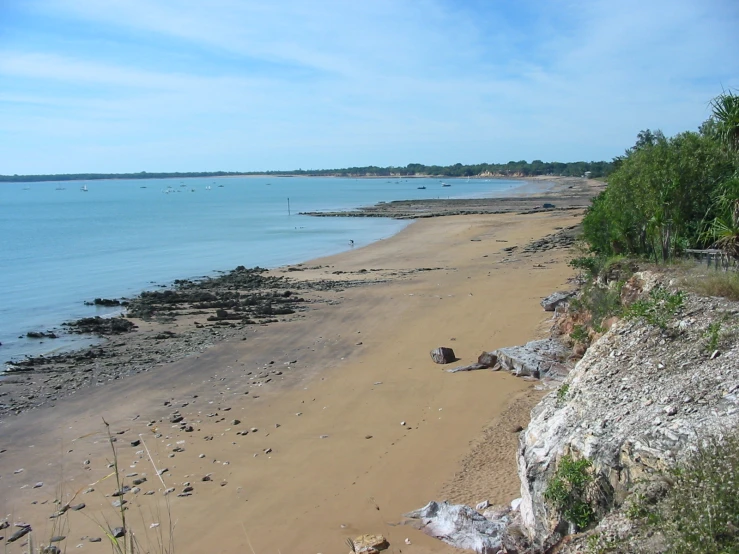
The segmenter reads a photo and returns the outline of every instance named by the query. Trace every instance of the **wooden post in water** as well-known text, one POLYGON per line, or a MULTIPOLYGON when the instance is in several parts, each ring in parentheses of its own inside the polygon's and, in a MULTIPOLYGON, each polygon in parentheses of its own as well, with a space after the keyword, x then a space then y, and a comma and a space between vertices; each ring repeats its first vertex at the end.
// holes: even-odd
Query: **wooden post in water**
POLYGON ((290 200, 288 196, 287 200, 288 210, 288 214, 289 216, 291 215, 290 204, 290 200))

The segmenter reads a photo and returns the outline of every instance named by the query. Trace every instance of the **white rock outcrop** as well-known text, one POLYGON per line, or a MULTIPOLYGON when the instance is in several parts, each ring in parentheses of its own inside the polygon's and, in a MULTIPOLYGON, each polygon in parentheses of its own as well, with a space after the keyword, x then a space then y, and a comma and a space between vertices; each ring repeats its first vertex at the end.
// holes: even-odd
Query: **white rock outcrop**
POLYGON ((560 390, 550 394, 533 410, 530 424, 520 437, 518 461, 522 500, 519 509, 524 530, 535 547, 551 544, 567 531, 567 526, 547 503, 543 495, 564 454, 590 460, 596 491, 587 499, 596 515, 601 516, 622 504, 633 485, 644 477, 648 479, 682 459, 710 436, 718 436, 739 424, 739 350, 735 333, 726 327, 717 355, 708 349, 709 325, 724 318, 734 318, 739 311, 739 304, 716 298, 703 298, 688 294, 680 312, 663 330, 642 320, 619 321, 590 347, 565 380, 560 390))

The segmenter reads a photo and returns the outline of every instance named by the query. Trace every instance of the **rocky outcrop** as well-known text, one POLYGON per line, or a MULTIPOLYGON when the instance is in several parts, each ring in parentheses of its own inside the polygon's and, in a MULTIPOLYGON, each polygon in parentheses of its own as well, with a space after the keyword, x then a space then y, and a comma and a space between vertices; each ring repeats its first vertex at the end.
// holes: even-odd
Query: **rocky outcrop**
MULTIPOLYGON (((529 426, 519 435, 518 468, 522 495, 506 510, 486 510, 481 514, 470 507, 433 503, 407 516, 422 520, 424 531, 454 545, 482 552, 545 552, 576 553, 593 552, 587 538, 617 537, 623 552, 657 552, 665 550, 664 535, 643 531, 627 514, 629 506, 640 498, 657 501, 670 489, 669 471, 705 444, 739 428, 739 336, 736 324, 739 302, 675 292, 675 285, 658 273, 644 272, 634 274, 621 289, 621 300, 626 306, 643 300, 628 318, 611 320, 609 329, 596 337, 579 362, 570 369, 567 349, 555 339, 531 342, 524 346, 496 350, 497 366, 517 374, 561 379, 561 387, 547 396, 533 409, 529 426), (668 312, 659 313, 659 306, 668 296, 681 298, 668 312), (579 473, 580 486, 561 489, 562 482, 572 484, 577 477, 567 471, 579 473), (557 494, 567 496, 566 502, 557 502, 557 494), (574 505, 581 511, 568 511, 574 505)), ((556 310, 559 320, 573 316, 556 310)), ((563 327, 556 320, 553 330, 563 327)))
POLYGON ((420 529, 425 533, 458 548, 467 549, 483 554, 497 554, 502 548, 504 531, 510 520, 507 515, 507 511, 497 517, 488 519, 471 507, 432 501, 422 508, 406 514, 405 517, 418 520, 420 529))
POLYGON ((556 310, 556 308, 568 300, 577 293, 574 291, 558 291, 548 296, 542 300, 540 304, 544 309, 546 311, 552 312, 556 310))
POLYGON ((529 376, 537 378, 547 377, 557 379, 562 379, 569 373, 570 367, 567 362, 571 351, 557 339, 550 338, 530 342, 522 346, 507 347, 499 349, 493 352, 497 357, 497 363, 501 369, 507 370, 517 376, 529 376))
MULTIPOLYGON (((560 390, 549 395, 534 409, 529 427, 521 434, 518 463, 522 499, 520 511, 523 528, 534 546, 540 548, 557 541, 572 528, 545 499, 545 494, 563 458, 589 460, 592 486, 583 500, 590 506, 596 520, 623 504, 637 483, 657 478, 663 470, 672 467, 709 437, 718 436, 739 424, 739 375, 735 372, 739 361, 739 351, 734 331, 727 328, 722 335, 715 322, 738 313, 739 305, 725 300, 686 295, 682 310, 668 321, 664 329, 640 319, 619 321, 590 347, 568 376, 560 390)), ((655 275, 637 274, 625 291, 633 300, 660 280, 655 275)))
POLYGON ((93 334, 102 336, 109 335, 113 335, 130 332, 136 328, 133 322, 121 317, 109 318, 104 318, 98 316, 84 318, 74 321, 62 324, 74 333, 87 334, 93 334))

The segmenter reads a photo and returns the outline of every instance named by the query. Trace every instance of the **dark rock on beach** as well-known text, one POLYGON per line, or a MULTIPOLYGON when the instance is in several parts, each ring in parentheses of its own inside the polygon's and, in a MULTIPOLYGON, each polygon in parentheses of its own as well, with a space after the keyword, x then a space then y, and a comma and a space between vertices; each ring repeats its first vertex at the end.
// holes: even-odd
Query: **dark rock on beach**
POLYGON ((100 298, 96 298, 91 302, 87 301, 84 305, 90 305, 106 307, 114 307, 119 306, 122 304, 120 300, 114 299, 100 298))
POLYGON ((445 347, 438 347, 430 352, 431 357, 434 362, 438 364, 445 364, 454 362, 457 359, 454 352, 451 348, 445 347))
POLYGON ((53 332, 51 331, 42 332, 36 331, 30 331, 26 333, 26 338, 42 339, 44 338, 55 339, 59 337, 53 332))
POLYGON ((111 318, 104 318, 98 316, 85 318, 74 321, 65 323, 64 326, 74 333, 85 334, 92 334, 101 336, 118 334, 130 332, 136 327, 133 322, 121 317, 111 318))

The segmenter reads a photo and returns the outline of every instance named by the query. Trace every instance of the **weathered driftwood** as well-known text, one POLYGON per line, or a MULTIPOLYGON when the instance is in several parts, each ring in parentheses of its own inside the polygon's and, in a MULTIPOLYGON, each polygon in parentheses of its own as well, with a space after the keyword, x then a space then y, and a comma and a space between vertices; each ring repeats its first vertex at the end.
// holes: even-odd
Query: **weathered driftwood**
POLYGON ((489 367, 483 364, 476 363, 464 366, 459 366, 445 371, 452 373, 477 370, 483 369, 487 369, 489 367))

